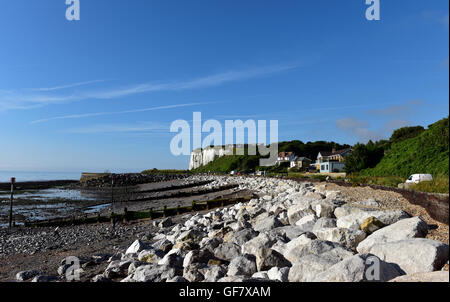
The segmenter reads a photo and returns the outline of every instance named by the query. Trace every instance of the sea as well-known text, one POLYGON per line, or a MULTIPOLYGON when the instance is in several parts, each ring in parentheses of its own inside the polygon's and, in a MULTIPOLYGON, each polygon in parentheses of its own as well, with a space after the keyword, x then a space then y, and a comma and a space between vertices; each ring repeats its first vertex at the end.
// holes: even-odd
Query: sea
POLYGON ((16 182, 35 181, 39 181, 60 180, 79 180, 81 176, 81 172, 56 172, 34 171, 8 171, 0 170, 0 183, 10 182, 11 177, 16 177, 16 182))

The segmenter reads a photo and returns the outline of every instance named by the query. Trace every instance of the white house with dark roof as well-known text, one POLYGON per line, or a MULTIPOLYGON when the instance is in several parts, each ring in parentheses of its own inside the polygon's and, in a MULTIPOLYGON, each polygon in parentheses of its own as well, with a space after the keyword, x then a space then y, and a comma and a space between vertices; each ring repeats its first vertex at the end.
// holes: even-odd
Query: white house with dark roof
POLYGON ((347 147, 346 149, 338 150, 333 149, 331 152, 323 151, 319 152, 317 158, 315 165, 317 170, 318 170, 322 173, 341 172, 344 170, 345 164, 345 158, 351 153, 352 149, 347 147))

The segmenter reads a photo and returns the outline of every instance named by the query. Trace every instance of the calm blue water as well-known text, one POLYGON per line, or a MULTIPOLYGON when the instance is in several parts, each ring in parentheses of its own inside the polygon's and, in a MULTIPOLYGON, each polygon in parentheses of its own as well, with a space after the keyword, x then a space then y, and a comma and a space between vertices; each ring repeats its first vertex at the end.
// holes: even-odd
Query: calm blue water
POLYGON ((0 182, 10 182, 10 177, 16 177, 16 182, 31 181, 37 181, 58 180, 79 180, 81 176, 81 172, 47 172, 25 171, 4 171, 0 170, 0 182))

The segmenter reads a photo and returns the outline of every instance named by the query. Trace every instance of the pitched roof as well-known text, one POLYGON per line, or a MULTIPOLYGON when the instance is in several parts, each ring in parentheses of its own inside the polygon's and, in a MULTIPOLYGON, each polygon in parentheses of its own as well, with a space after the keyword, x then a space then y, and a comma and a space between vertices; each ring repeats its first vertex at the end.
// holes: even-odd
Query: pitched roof
POLYGON ((312 160, 306 157, 296 157, 295 156, 294 161, 300 161, 307 160, 312 161, 312 160))
POLYGON ((293 152, 279 152, 278 155, 278 157, 289 157, 294 154, 293 153, 293 152))
POLYGON ((326 151, 320 151, 319 153, 323 156, 331 156, 345 153, 346 152, 351 150, 353 148, 345 148, 347 149, 343 149, 332 152, 326 151))

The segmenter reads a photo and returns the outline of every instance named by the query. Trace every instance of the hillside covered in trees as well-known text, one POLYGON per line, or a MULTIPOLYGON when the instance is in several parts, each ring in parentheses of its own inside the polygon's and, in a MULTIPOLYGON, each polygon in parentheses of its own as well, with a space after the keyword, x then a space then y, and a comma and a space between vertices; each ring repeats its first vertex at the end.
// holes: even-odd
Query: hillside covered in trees
MULTIPOLYGON (((421 127, 407 127, 396 130, 393 134, 389 142, 384 142, 380 147, 384 149, 384 155, 376 165, 360 171, 360 175, 381 176, 394 176, 407 177, 412 174, 417 173, 429 173, 435 175, 449 175, 449 122, 448 117, 428 126, 426 130, 421 127)), ((358 152, 353 152, 352 157, 357 156, 358 152)), ((349 168, 351 163, 349 161, 349 168)))

